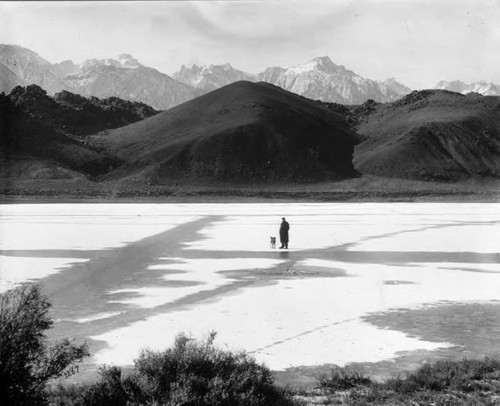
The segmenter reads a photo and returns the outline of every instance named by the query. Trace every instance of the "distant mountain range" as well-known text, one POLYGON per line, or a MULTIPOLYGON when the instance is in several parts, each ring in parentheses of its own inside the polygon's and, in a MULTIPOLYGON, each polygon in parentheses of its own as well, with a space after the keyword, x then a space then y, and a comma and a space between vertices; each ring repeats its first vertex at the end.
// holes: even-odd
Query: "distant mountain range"
POLYGON ((31 50, 17 46, 5 45, 0 45, 0 91, 8 93, 15 87, 35 84, 41 87, 51 94, 66 90, 86 96, 94 96, 102 98, 117 97, 128 100, 142 102, 159 109, 167 109, 203 94, 200 90, 179 82, 169 76, 154 69, 142 65, 129 55, 121 55, 117 60, 111 59, 99 60, 95 59, 87 60, 81 65, 77 65, 70 61, 52 64, 39 56, 31 50))
POLYGON ((222 65, 199 66, 194 65, 190 68, 183 65, 179 72, 174 73, 173 77, 182 82, 206 91, 212 90, 239 80, 256 81, 262 81, 276 85, 284 89, 311 99, 348 104, 359 104, 369 99, 381 102, 387 102, 395 100, 410 92, 409 88, 399 83, 393 78, 382 82, 366 79, 343 67, 333 63, 330 58, 326 57, 316 58, 305 64, 288 68, 278 67, 271 67, 258 74, 254 75, 235 69, 230 64, 222 65))
POLYGON ((346 104, 360 104, 370 99, 380 102, 389 102, 397 99, 410 92, 409 88, 391 79, 381 82, 363 78, 342 66, 334 64, 329 57, 319 57, 303 65, 287 68, 275 67, 267 69, 257 76, 259 80, 272 83, 285 89, 312 99, 328 102, 334 102, 346 104))
POLYGON ((65 76, 66 81, 74 92, 87 96, 107 97, 114 96, 129 100, 138 101, 145 103, 159 109, 167 109, 182 103, 202 94, 199 90, 179 82, 155 69, 143 66, 129 55, 121 55, 117 60, 112 59, 98 60, 94 59, 85 61, 76 73, 65 76))
MULTIPOLYGON (((65 90, 83 95, 104 98, 113 96, 128 100, 143 102, 157 109, 168 109, 208 92, 234 82, 242 80, 254 82, 261 81, 273 84, 297 94, 316 100, 353 105, 361 104, 370 99, 382 103, 396 100, 411 92, 411 89, 391 78, 384 81, 377 81, 364 78, 341 65, 337 65, 327 56, 316 58, 304 64, 290 67, 271 67, 258 74, 252 74, 236 69, 229 64, 202 66, 194 65, 190 67, 182 66, 179 71, 170 76, 157 70, 143 65, 129 54, 122 54, 116 59, 90 59, 79 65, 69 60, 52 64, 29 49, 13 45, 0 45, 0 91, 8 93, 16 86, 35 84, 43 88, 50 94, 65 90)), ((500 95, 500 85, 483 82, 478 82, 468 85, 459 81, 447 82, 442 80, 435 88, 463 93, 476 92, 485 95, 500 95)))
POLYGON ((127 53, 115 59, 89 60, 80 65, 67 60, 53 65, 26 48, 0 45, 0 84, 7 95, 0 93, 0 181, 42 179, 68 179, 77 183, 101 181, 143 185, 166 184, 191 181, 270 182, 316 181, 366 175, 435 181, 452 181, 473 178, 500 178, 500 97, 479 95, 496 93, 499 87, 486 83, 439 82, 438 86, 448 89, 413 91, 393 79, 381 82, 363 78, 325 57, 317 58, 306 64, 289 68, 273 67, 255 76, 225 65, 183 67, 171 77, 141 64, 127 53), (153 108, 141 102, 129 100, 149 100, 153 108))
POLYGON ((181 82, 189 85, 193 87, 201 89, 205 91, 211 91, 237 81, 243 80, 248 81, 257 81, 257 76, 235 69, 229 64, 229 63, 224 65, 197 66, 196 64, 189 68, 183 65, 179 71, 173 74, 173 78, 181 82))
POLYGON ((482 81, 474 82, 470 84, 467 84, 461 81, 441 81, 434 87, 437 89, 442 89, 464 94, 471 93, 478 93, 484 95, 500 95, 500 85, 495 84, 482 81))
POLYGON ((57 71, 52 64, 39 56, 33 51, 17 46, 0 44, 0 91, 8 93, 17 86, 23 86, 35 84, 41 87, 49 93, 52 94, 62 90, 69 90, 70 86, 57 71))

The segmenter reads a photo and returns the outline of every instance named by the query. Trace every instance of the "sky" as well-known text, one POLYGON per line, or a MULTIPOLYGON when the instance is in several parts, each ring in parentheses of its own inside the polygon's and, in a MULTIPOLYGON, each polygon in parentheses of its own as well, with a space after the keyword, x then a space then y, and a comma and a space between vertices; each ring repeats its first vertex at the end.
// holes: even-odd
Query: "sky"
POLYGON ((335 64, 342 65, 366 78, 381 80, 391 77, 414 89, 434 87, 439 80, 486 81, 500 84, 500 0, 227 0, 223 1, 114 1, 0 2, 0 43, 19 45, 30 49, 52 63, 70 59, 78 63, 91 58, 114 58, 123 53, 130 53, 143 64, 171 75, 183 65, 230 63, 233 67, 255 74, 271 66, 292 66, 305 63, 316 57, 329 56, 335 64))

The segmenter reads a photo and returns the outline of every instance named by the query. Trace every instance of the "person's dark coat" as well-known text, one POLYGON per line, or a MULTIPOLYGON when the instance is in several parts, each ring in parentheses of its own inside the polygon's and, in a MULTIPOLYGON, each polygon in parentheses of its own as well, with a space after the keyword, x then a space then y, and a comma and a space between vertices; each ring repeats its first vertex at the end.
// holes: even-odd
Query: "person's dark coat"
POLYGON ((283 220, 281 224, 279 232, 280 236, 280 240, 282 245, 287 245, 289 241, 289 227, 290 229, 289 223, 285 220, 283 220))

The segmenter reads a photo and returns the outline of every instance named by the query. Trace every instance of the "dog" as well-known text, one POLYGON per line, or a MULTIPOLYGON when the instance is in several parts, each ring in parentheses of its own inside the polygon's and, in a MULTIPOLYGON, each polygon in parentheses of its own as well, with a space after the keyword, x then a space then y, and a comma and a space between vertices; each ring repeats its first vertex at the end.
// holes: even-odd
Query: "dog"
POLYGON ((270 240, 270 247, 271 249, 275 249, 276 247, 276 237, 272 237, 271 235, 270 240))

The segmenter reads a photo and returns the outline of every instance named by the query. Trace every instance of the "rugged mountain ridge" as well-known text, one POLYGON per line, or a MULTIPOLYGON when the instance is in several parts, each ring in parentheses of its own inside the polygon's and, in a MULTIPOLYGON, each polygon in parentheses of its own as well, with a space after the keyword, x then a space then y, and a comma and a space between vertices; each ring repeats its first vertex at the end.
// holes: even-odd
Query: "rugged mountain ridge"
POLYGON ((380 102, 387 102, 395 100, 411 91, 410 89, 392 79, 382 82, 366 79, 347 69, 343 66, 334 64, 329 57, 316 58, 305 64, 287 68, 276 67, 267 69, 258 75, 259 80, 268 82, 309 98, 329 102, 335 102, 345 104, 360 104, 370 99, 380 102))
POLYGON ((172 75, 174 79, 186 84, 206 91, 210 91, 241 80, 252 81, 257 81, 257 76, 233 68, 228 62, 227 64, 223 65, 198 66, 195 64, 190 67, 182 66, 180 70, 172 75))
POLYGON ((114 96, 124 99, 146 103, 157 109, 167 109, 182 103, 199 95, 200 91, 177 81, 169 76, 155 69, 144 66, 128 54, 122 54, 118 59, 88 60, 84 62, 78 72, 65 77, 66 81, 74 92, 87 96, 106 97, 114 96))
POLYGON ((201 94, 200 90, 179 82, 167 75, 155 69, 144 66, 131 56, 127 54, 121 54, 117 59, 87 60, 81 66, 67 60, 57 64, 52 64, 28 49, 17 46, 5 45, 0 45, 0 92, 9 93, 14 87, 32 84, 40 86, 50 94, 54 94, 62 90, 66 90, 86 96, 95 96, 100 98, 117 97, 128 100, 142 102, 158 109, 167 109, 191 99, 201 94))
POLYGON ((69 90, 70 86, 64 79, 59 76, 57 71, 54 66, 34 52, 28 49, 14 45, 6 45, 0 44, 0 92, 8 93, 18 85, 23 86, 31 84, 36 84, 52 94, 62 90, 69 90))
POLYGON ((329 57, 319 57, 305 64, 287 68, 279 67, 271 67, 256 75, 234 69, 230 64, 222 65, 199 66, 194 65, 190 68, 183 66, 180 71, 174 73, 173 77, 180 81, 195 87, 206 90, 211 90, 239 80, 262 81, 275 85, 292 92, 312 99, 316 99, 327 102, 334 102, 346 104, 359 104, 371 99, 380 102, 394 101, 412 90, 399 83, 393 78, 379 82, 363 78, 342 66, 334 64, 329 57))
MULTIPOLYGON (((51 64, 31 50, 16 45, 0 45, 0 92, 8 93, 17 85, 25 86, 31 84, 35 84, 45 89, 50 94, 54 94, 62 90, 66 90, 86 96, 107 97, 113 96, 133 101, 143 102, 157 109, 168 109, 207 92, 240 80, 253 81, 264 81, 309 98, 331 103, 354 104, 361 104, 371 99, 377 102, 391 102, 411 92, 409 88, 392 78, 382 81, 376 81, 362 77, 341 65, 337 65, 328 57, 316 58, 307 63, 290 67, 271 67, 257 74, 252 74, 236 69, 229 64, 219 65, 183 67, 171 77, 155 69, 144 66, 129 54, 122 54, 116 59, 90 59, 80 65, 68 60, 59 63, 51 64)), ((475 92, 485 95, 500 95, 500 86, 482 81, 468 84, 458 81, 440 81, 435 88, 465 93, 475 92)))

